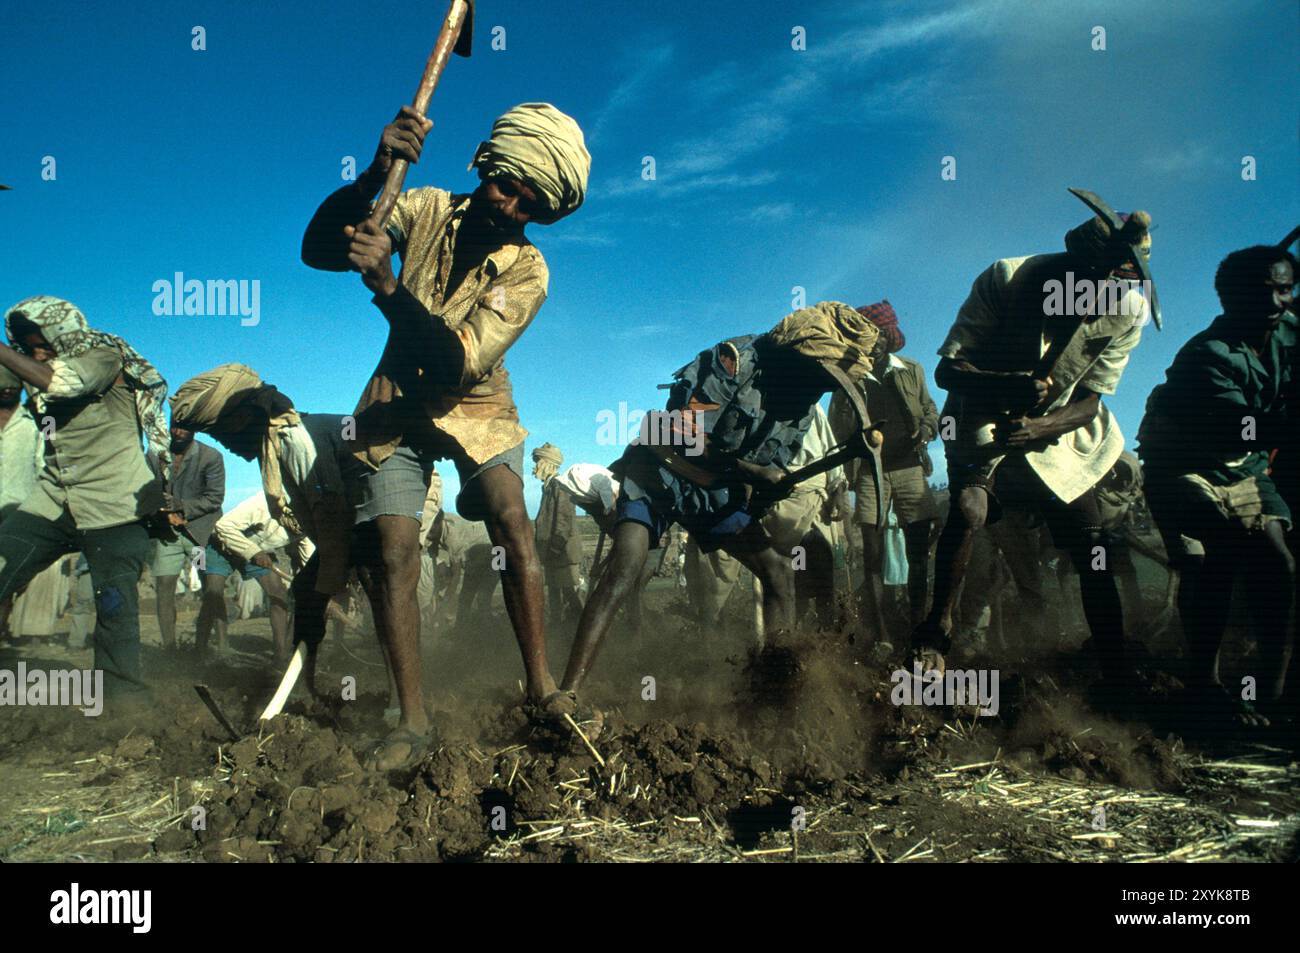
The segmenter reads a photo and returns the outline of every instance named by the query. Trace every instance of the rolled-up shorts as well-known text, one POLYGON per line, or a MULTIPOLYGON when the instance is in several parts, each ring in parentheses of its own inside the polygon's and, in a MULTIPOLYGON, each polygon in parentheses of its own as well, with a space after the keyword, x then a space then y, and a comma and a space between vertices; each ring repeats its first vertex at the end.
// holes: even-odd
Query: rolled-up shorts
POLYGON ((621 491, 616 502, 615 523, 634 522, 646 526, 650 534, 650 549, 658 549, 663 536, 675 522, 681 525, 695 541, 702 552, 710 553, 720 548, 728 538, 736 536, 753 522, 753 516, 743 508, 689 517, 682 515, 676 517, 656 506, 647 496, 632 501, 621 491))
MULTIPOLYGON (((820 490, 801 490, 797 487, 794 492, 768 509, 760 519, 761 526, 771 539, 773 547, 783 554, 790 553, 818 523, 818 517, 825 503, 825 493, 820 490)), ((829 539, 828 531, 822 530, 823 537, 829 539)))
MULTIPOLYGON (((217 575, 225 577, 236 571, 236 566, 219 550, 210 544, 206 547, 204 563, 200 571, 200 576, 217 575)), ((250 580, 266 575, 270 570, 252 563, 239 561, 243 563, 237 569, 243 579, 250 580)))
POLYGON ((354 524, 360 525, 383 515, 409 516, 419 522, 422 517, 435 460, 450 458, 456 467, 461 483, 456 503, 457 512, 465 519, 480 522, 486 519, 487 511, 478 476, 496 466, 506 465, 523 483, 523 443, 479 464, 475 463, 458 448, 445 450, 400 446, 375 470, 351 457, 344 460, 343 469, 349 500, 354 509, 354 524))
MULTIPOLYGON (((933 519, 936 515, 932 494, 922 467, 918 466, 886 471, 882 475, 883 510, 887 513, 892 502, 899 525, 904 526, 933 519)), ((853 522, 863 525, 876 525, 876 489, 868 467, 864 465, 860 467, 854 488, 855 498, 853 522)))
POLYGON ((1217 485, 1196 474, 1167 475, 1148 471, 1145 492, 1148 505, 1159 529, 1173 565, 1187 557, 1205 556, 1205 545, 1225 535, 1261 531, 1267 522, 1280 519, 1288 530, 1292 523, 1290 510, 1270 476, 1247 477, 1226 486, 1217 485))
POLYGON ((170 542, 159 539, 150 540, 149 567, 152 577, 172 577, 180 575, 193 548, 193 543, 182 537, 170 542))

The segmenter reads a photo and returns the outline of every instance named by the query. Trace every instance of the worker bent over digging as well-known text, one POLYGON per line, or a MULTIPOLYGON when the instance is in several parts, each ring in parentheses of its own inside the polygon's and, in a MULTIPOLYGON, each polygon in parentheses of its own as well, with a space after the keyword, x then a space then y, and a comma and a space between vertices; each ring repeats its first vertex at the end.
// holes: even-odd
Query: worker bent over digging
MULTIPOLYGON (((789 315, 767 334, 729 339, 703 352, 676 374, 667 407, 671 428, 643 428, 643 441, 634 442, 611 468, 621 482, 615 508, 611 560, 584 609, 561 688, 574 694, 586 677, 619 606, 637 584, 648 555, 674 522, 685 528, 705 553, 721 549, 735 556, 761 580, 763 596, 763 627, 770 639, 791 622, 794 596, 791 553, 778 551, 758 521, 770 507, 792 491, 795 483, 787 470, 812 422, 814 405, 829 389, 850 387, 867 373, 879 328, 851 307, 837 302, 825 302, 789 315)), ((849 395, 861 410, 860 453, 868 454, 879 433, 870 431, 858 391, 849 395)), ((586 711, 585 733, 599 729, 600 714, 586 711)), ((844 461, 830 454, 815 466, 822 472, 844 461)))
POLYGON ((579 126, 549 103, 518 105, 499 118, 471 161, 482 181, 471 195, 457 195, 430 187, 402 192, 386 228, 366 218, 395 158, 417 163, 431 122, 407 106, 383 132, 374 160, 356 182, 327 197, 308 226, 301 246, 304 263, 321 270, 358 271, 389 326, 388 343, 357 407, 349 478, 354 486, 357 559, 367 565, 376 588, 375 621, 395 677, 402 710, 401 721, 374 760, 378 768, 398 766, 421 753, 430 729, 422 702, 418 633, 419 536, 421 513, 434 460, 452 459, 462 480, 456 510, 467 519, 486 522, 493 544, 504 549, 503 589, 507 609, 523 655, 529 703, 552 707, 560 700, 546 662, 541 571, 523 498, 523 445, 527 432, 520 424, 503 355, 534 319, 546 296, 548 272, 541 254, 523 235, 529 221, 549 225, 577 209, 584 200, 590 161, 579 126), (393 251, 403 260, 399 277, 390 269, 393 251))
POLYGON ((295 642, 305 641, 310 649, 309 678, 314 674, 315 649, 323 638, 329 599, 346 591, 350 569, 351 519, 339 461, 343 454, 344 416, 300 413, 289 398, 247 366, 233 363, 218 366, 185 382, 171 399, 173 422, 187 429, 207 433, 236 455, 259 463, 267 511, 297 546, 306 538, 316 549, 293 580, 295 642))
POLYGON ((1121 699, 1132 676, 1124 660, 1122 607, 1107 552, 1108 540, 1094 489, 1120 456, 1124 441, 1117 423, 1100 399, 1114 393, 1149 314, 1159 318, 1137 283, 1149 253, 1149 216, 1139 211, 1122 220, 1089 193, 1075 193, 1100 214, 1065 235, 1066 252, 999 260, 978 276, 941 349, 935 380, 950 395, 940 415, 951 489, 949 514, 936 553, 934 604, 928 618, 913 632, 912 647, 924 670, 942 670, 950 649, 953 612, 977 532, 1006 506, 1042 513, 1057 547, 1068 552, 1080 575, 1083 606, 1109 695, 1121 699), (1057 308, 1051 291, 1089 283, 1101 290, 1091 297, 1071 295, 1068 308, 1057 308), (1101 291, 1118 288, 1114 301, 1101 291))

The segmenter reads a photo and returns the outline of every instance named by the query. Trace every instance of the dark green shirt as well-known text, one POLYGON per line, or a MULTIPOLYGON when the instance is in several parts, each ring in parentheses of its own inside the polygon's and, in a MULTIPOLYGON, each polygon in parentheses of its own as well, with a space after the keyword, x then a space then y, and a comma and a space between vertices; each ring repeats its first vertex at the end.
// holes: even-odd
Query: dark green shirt
POLYGON ((1139 435, 1139 452, 1146 466, 1167 472, 1199 474, 1216 485, 1226 485, 1251 476, 1261 476, 1268 470, 1270 446, 1245 439, 1216 442, 1208 437, 1217 421, 1221 429, 1226 409, 1234 413, 1239 407, 1240 432, 1244 434, 1248 426, 1244 418, 1281 412, 1291 384, 1295 351, 1300 341, 1300 325, 1291 314, 1285 314, 1262 353, 1258 354, 1223 315, 1185 344, 1166 373, 1166 381, 1151 392, 1139 435))

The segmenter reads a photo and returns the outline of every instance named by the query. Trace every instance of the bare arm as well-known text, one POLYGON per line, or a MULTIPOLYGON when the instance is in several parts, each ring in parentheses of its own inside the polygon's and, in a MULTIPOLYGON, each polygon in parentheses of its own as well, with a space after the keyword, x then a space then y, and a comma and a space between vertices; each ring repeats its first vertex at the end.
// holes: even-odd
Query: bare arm
POLYGON ((369 215, 371 201, 384 184, 384 176, 375 174, 368 168, 356 181, 335 191, 324 200, 309 223, 303 237, 301 251, 302 261, 314 269, 341 272, 353 269, 347 255, 352 241, 344 232, 345 227, 359 223, 369 215))
POLYGON ((1012 407, 1032 408, 1042 401, 1048 390, 1047 383, 1020 372, 1004 372, 981 370, 967 360, 956 358, 943 358, 936 369, 935 376, 936 383, 945 390, 963 396, 981 396, 1000 401, 1012 407))
POLYGON ((34 389, 42 391, 47 390, 53 375, 51 368, 46 364, 20 353, 7 345, 0 343, 0 364, 15 374, 34 389))
POLYGON ((1021 447, 1042 442, 1048 442, 1089 423, 1095 418, 1100 408, 1100 395, 1081 389, 1076 389, 1069 403, 1057 410, 1039 417, 1020 417, 1010 421, 1005 441, 1008 447, 1021 447))

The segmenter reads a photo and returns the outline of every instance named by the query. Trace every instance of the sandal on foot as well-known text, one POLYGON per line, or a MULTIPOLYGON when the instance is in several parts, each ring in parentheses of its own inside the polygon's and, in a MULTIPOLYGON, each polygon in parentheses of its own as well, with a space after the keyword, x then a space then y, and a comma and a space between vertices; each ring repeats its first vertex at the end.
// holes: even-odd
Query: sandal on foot
POLYGON ((431 745, 431 735, 400 727, 395 729, 368 750, 365 760, 366 769, 386 772, 410 766, 422 757, 431 745))
POLYGON ((531 722, 539 726, 566 734, 572 733, 573 729, 569 719, 576 724, 589 741, 594 741, 604 727, 604 715, 598 709, 580 702, 575 692, 556 690, 540 701, 525 706, 525 712, 531 722))

